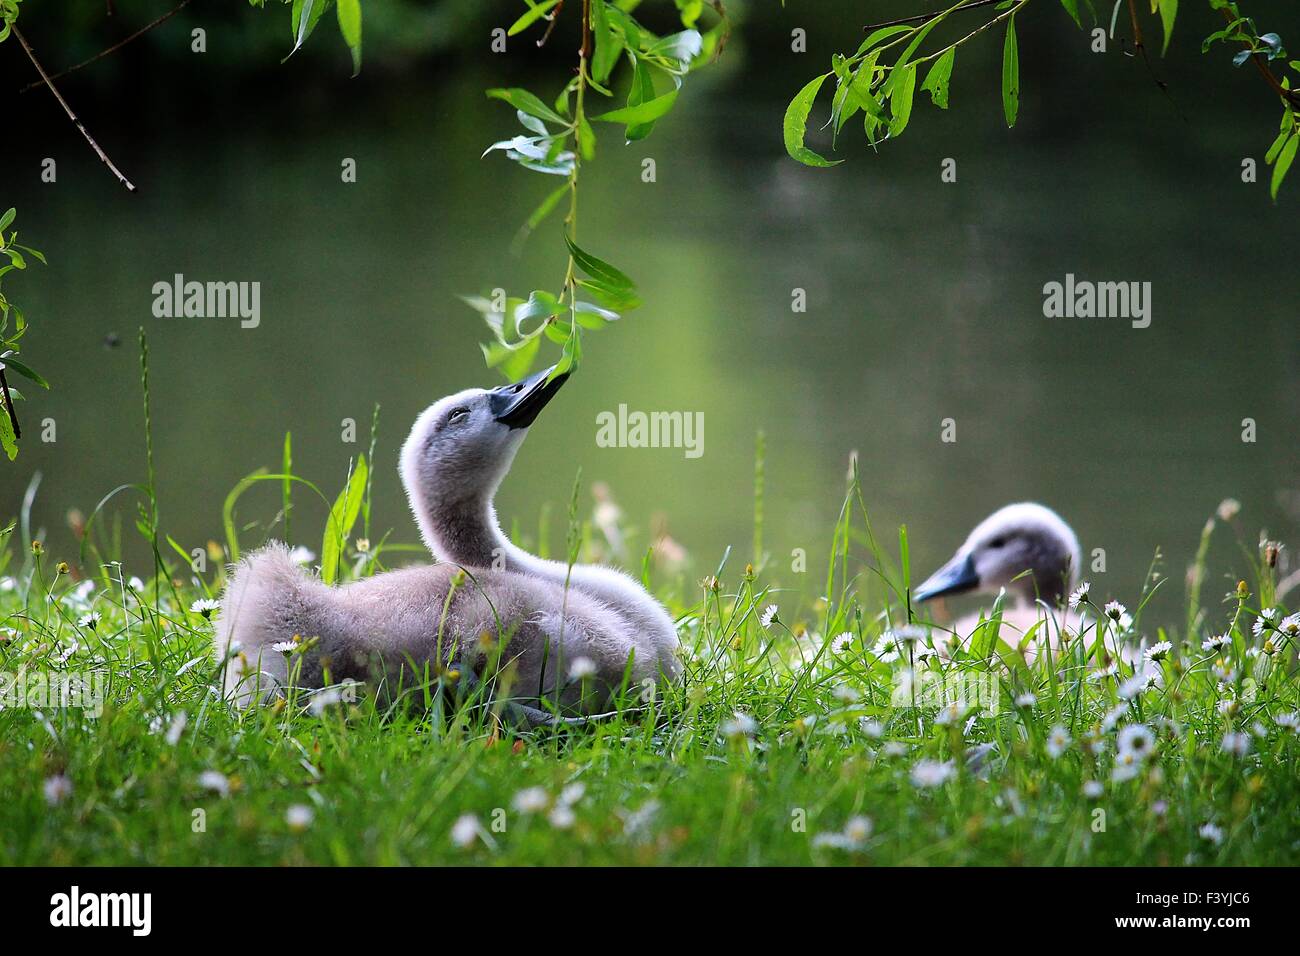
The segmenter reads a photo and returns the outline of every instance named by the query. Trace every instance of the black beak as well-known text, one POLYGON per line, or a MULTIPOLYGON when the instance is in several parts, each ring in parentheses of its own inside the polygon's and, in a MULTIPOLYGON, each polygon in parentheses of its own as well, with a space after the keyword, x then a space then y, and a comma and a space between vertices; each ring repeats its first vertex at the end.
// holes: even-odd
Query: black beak
POLYGON ((970 555, 955 557, 913 590, 912 597, 915 602, 922 602, 944 595, 969 591, 978 586, 979 578, 970 555))
POLYGON ((512 429, 529 427, 570 375, 567 371, 551 379, 552 367, 518 382, 491 390, 489 400, 491 410, 496 420, 512 429))

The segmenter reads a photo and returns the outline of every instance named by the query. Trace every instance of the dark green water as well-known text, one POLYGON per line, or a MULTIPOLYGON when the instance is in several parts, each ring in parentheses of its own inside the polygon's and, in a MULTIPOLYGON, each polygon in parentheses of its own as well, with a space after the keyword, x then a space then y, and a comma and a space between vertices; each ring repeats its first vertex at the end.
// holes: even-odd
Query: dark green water
MULTIPOLYGON (((585 338, 586 364, 536 425, 499 499, 502 516, 532 530, 544 502, 552 508, 552 540, 563 540, 560 522, 576 472, 607 483, 635 527, 663 521, 706 574, 729 544, 749 559, 755 431, 767 433, 765 545, 783 567, 797 547, 819 568, 842 495, 847 455, 857 449, 878 534, 891 543, 907 523, 916 573, 929 571, 995 506, 1028 497, 1053 505, 1109 560, 1101 586, 1132 601, 1154 549, 1163 547, 1174 582, 1163 608, 1176 621, 1182 574, 1206 518, 1226 495, 1244 502, 1243 527, 1293 537, 1297 526, 1298 359, 1295 180, 1278 208, 1236 176, 1241 155, 1263 156, 1271 121, 1226 126, 1213 140, 1168 120, 1146 127, 1160 106, 1076 96, 1077 123, 1048 123, 1049 104, 1031 99, 1016 132, 998 129, 995 92, 950 115, 925 109, 906 138, 876 156, 857 148, 837 170, 805 170, 783 157, 779 139, 780 101, 744 101, 701 83, 646 144, 624 148, 610 131, 582 188, 580 238, 639 280, 645 306, 619 324, 585 338), (704 455, 689 461, 681 450, 597 448, 596 415, 623 403, 632 409, 704 412, 704 455), (1042 286, 1065 277, 1152 283, 1152 322, 1044 318, 1042 286), (942 157, 958 159, 958 183, 939 182, 942 157), (643 157, 656 159, 658 182, 639 181, 643 157), (807 313, 790 311, 793 288, 807 290, 807 313), (1245 417, 1257 420, 1258 441, 1240 441, 1245 417), (957 442, 941 442, 942 419, 956 420, 957 442)), ((392 88, 383 100, 319 106, 304 119, 273 97, 219 104, 177 123, 149 122, 150 147, 126 149, 141 195, 121 195, 69 130, 49 133, 62 173, 57 188, 13 179, 25 238, 47 251, 52 265, 7 286, 35 322, 25 354, 56 386, 22 408, 33 437, 41 417, 56 419, 58 442, 26 441, 20 459, 0 470, 0 500, 12 514, 34 470, 44 475, 33 514, 58 557, 72 550, 63 514, 145 474, 135 329, 150 335, 156 465, 164 529, 189 547, 220 536, 225 493, 256 466, 277 467, 285 430, 293 430, 297 471, 336 494, 350 456, 364 449, 372 405, 382 405, 375 485, 377 528, 415 542, 395 471, 397 451, 414 416, 430 401, 465 386, 497 384, 476 348, 485 331, 456 294, 558 286, 565 262, 556 219, 513 258, 507 251, 518 222, 554 182, 477 153, 510 129, 509 112, 479 99, 486 77, 392 88), (173 277, 261 282, 261 327, 243 331, 233 319, 154 319, 151 286, 173 277), (357 158, 359 183, 339 183, 342 158, 357 158), (340 442, 341 419, 359 422, 358 445, 340 442)), ((270 485, 244 497, 241 518, 268 521, 279 503, 270 485)), ((302 497, 297 526, 318 543, 321 508, 302 497)), ((1216 550, 1216 571, 1241 573, 1242 559, 1228 546, 1216 550)))

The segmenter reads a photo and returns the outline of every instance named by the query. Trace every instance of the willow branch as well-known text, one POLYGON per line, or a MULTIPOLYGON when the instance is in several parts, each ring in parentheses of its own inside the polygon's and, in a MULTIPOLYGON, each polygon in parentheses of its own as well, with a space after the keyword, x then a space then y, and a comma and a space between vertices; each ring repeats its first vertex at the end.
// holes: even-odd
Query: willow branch
MULTIPOLYGON (((182 0, 177 6, 130 35, 106 49, 79 63, 49 77, 49 80, 59 79, 73 72, 81 69, 113 53, 157 27, 172 17, 189 4, 192 0, 182 0)), ((41 85, 41 81, 34 81, 18 90, 22 93, 41 85)))
MULTIPOLYGON (((1300 91, 1286 89, 1268 66, 1261 53, 1254 52, 1252 44, 1243 40, 1243 46, 1252 51, 1250 58, 1260 74, 1275 92, 1279 96, 1294 107, 1300 107, 1300 91)), ((1229 10, 1225 8, 1221 11, 1226 21, 1231 24, 1234 18, 1229 10)))
POLYGON ((973 1, 947 11, 937 11, 909 16, 867 25, 863 29, 868 31, 886 27, 916 23, 923 24, 947 13, 963 11, 1002 2, 1002 0, 971 0, 973 1))
POLYGON ((129 191, 134 192, 136 188, 115 165, 90 134, 47 75, 37 59, 32 49, 19 29, 14 25, 12 32, 30 59, 44 83, 48 87, 73 123, 99 157, 129 191))

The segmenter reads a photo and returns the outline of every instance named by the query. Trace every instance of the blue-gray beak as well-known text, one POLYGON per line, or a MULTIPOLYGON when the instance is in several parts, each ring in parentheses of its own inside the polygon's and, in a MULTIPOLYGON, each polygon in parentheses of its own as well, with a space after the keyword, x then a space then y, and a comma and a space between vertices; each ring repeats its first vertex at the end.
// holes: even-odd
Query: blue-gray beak
POLYGON ((970 591, 979 585, 979 578, 970 555, 955 557, 913 590, 912 597, 915 602, 923 602, 939 596, 970 591))
POLYGON ((569 376, 567 372, 550 379, 554 366, 518 382, 491 390, 489 401, 491 410, 496 420, 512 429, 529 427, 544 407, 554 396, 569 376))

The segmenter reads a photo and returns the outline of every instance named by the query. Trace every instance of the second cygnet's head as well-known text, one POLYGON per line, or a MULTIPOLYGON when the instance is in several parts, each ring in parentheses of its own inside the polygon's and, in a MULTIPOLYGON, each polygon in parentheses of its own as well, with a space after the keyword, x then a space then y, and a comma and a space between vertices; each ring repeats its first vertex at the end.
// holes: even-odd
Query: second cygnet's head
POLYGON ((491 389, 470 388, 437 401, 418 417, 402 449, 400 459, 400 475, 413 507, 420 511, 437 502, 459 502, 491 495, 505 476, 532 422, 569 377, 567 372, 551 378, 551 368, 518 382, 491 389))
POLYGON ((1074 532, 1056 512, 1040 504, 1026 502, 1005 506, 979 524, 951 560, 913 591, 913 599, 920 602, 944 595, 973 591, 994 592, 1004 587, 1030 600, 1040 598, 1049 602, 1058 602, 1071 588, 1078 573, 1081 556, 1079 542, 1074 532))

